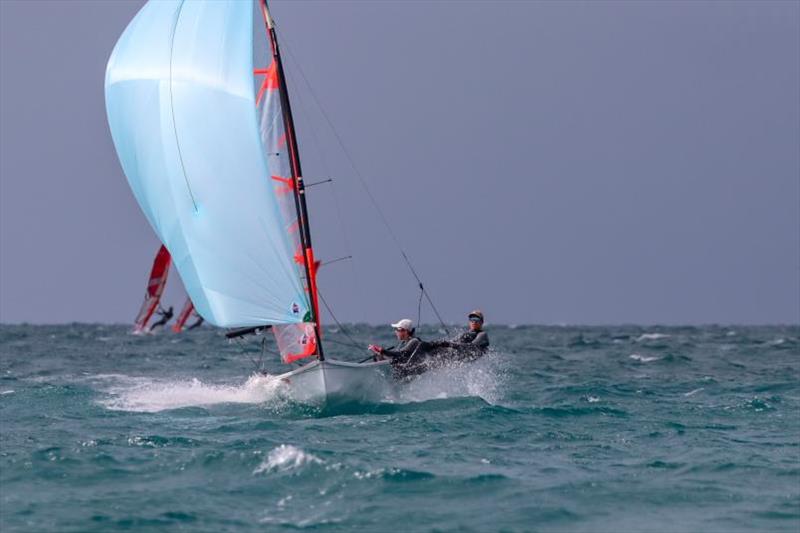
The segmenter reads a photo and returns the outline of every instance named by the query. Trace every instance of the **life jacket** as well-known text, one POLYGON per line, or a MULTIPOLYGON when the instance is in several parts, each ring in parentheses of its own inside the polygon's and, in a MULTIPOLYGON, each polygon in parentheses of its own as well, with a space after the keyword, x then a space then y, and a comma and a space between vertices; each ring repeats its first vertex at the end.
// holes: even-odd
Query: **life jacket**
POLYGON ((459 337, 458 341, 462 343, 470 343, 476 338, 478 334, 482 332, 482 330, 472 331, 473 330, 468 330, 459 337))

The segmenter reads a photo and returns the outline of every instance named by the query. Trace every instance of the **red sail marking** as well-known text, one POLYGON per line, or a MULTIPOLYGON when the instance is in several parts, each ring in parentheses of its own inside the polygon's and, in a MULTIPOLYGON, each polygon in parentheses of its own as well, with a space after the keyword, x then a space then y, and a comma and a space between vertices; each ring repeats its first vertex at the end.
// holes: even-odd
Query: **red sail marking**
POLYGON ((292 323, 290 324, 274 325, 272 328, 282 359, 286 363, 291 363, 300 359, 313 356, 317 353, 318 347, 314 323, 292 323))
POLYGON ((298 360, 315 355, 317 348, 317 344, 312 331, 312 335, 304 334, 300 342, 303 347, 303 350, 297 353, 288 353, 283 357, 285 363, 289 364, 298 360))
POLYGON ((153 264, 148 282, 145 299, 135 321, 134 328, 134 332, 139 332, 144 331, 147 323, 157 308, 166 283, 171 263, 171 257, 166 247, 162 245, 158 251, 153 264))
POLYGON ((285 363, 289 364, 295 361, 308 357, 315 355, 316 351, 316 342, 308 342, 307 346, 303 352, 294 354, 287 354, 284 358, 285 363))
POLYGON ((183 329, 186 322, 194 310, 193 302, 187 297, 185 304, 171 330, 176 333, 180 333, 183 329))
POLYGON ((263 75, 264 77, 257 96, 256 105, 259 104, 264 94, 268 90, 277 90, 279 86, 278 84, 277 71, 274 61, 270 66, 265 69, 254 69, 254 75, 263 75))
MULTIPOLYGON (((315 260, 313 250, 310 246, 306 250, 306 258, 310 274, 309 286, 311 295, 312 302, 311 302, 314 307, 314 316, 319 320, 320 315, 319 311, 318 292, 316 282, 316 277, 318 262, 315 260)), ((318 333, 321 337, 321 328, 317 328, 318 333)))
POLYGON ((282 184, 284 184, 275 191, 279 194, 286 194, 291 193, 294 187, 294 180, 290 178, 286 178, 278 176, 273 175, 272 179, 282 184))
MULTIPOLYGON (((303 245, 299 244, 295 250, 293 259, 296 264, 301 265, 305 265, 305 255, 303 255, 303 245)), ((308 288, 305 289, 308 290, 308 288)))

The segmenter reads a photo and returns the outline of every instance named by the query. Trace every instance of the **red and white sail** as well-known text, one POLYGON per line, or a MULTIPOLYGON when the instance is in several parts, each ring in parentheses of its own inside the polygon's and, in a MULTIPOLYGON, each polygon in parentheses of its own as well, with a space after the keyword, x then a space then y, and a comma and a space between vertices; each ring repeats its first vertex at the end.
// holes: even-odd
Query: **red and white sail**
POLYGON ((190 316, 194 313, 194 306, 191 300, 191 298, 187 297, 186 301, 178 317, 172 327, 172 331, 176 333, 183 331, 185 325, 190 316))
POLYGON ((160 299, 166 283, 171 263, 171 257, 166 247, 162 245, 158 251, 155 258, 148 282, 144 301, 136 318, 134 325, 134 333, 141 333, 146 331, 148 322, 159 305, 160 299))

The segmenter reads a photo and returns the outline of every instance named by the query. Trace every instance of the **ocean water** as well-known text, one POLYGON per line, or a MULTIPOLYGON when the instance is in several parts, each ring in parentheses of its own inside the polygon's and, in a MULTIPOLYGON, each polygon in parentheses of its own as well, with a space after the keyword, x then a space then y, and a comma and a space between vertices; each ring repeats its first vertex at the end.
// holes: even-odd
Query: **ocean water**
MULTIPOLYGON (((0 326, 0 531, 273 531, 307 529, 333 531, 655 531, 800 531, 800 327, 489 327, 495 352, 472 365, 438 370, 404 386, 393 400, 373 405, 343 405, 321 408, 291 403, 272 379, 253 377, 258 345, 229 343, 212 327, 178 335, 130 336, 127 327, 77 324, 60 326, 0 326)), ((365 341, 389 341, 389 329, 354 325, 352 334, 365 341)), ((329 342, 328 354, 352 361, 367 353, 329 342)), ((282 367, 268 354, 267 368, 277 371, 282 367)), ((422 332, 424 339, 438 335, 432 328, 422 332)), ((348 341, 334 331, 329 340, 348 341)))

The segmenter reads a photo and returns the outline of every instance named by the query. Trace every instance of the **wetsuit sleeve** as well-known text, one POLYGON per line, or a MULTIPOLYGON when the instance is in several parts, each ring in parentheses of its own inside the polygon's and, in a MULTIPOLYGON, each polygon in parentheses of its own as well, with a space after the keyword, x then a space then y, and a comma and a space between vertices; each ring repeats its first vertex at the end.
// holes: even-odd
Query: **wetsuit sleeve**
POLYGON ((471 344, 479 347, 480 348, 484 349, 489 347, 489 341, 488 334, 482 330, 472 341, 471 344))
POLYGON ((470 337, 471 333, 468 331, 461 334, 453 340, 444 339, 433 341, 428 341, 423 344, 424 348, 431 349, 452 348, 456 348, 461 345, 470 344, 471 342, 470 337))
POLYGON ((412 355, 422 343, 418 338, 412 338, 400 348, 384 349, 383 354, 393 358, 406 359, 412 355))

